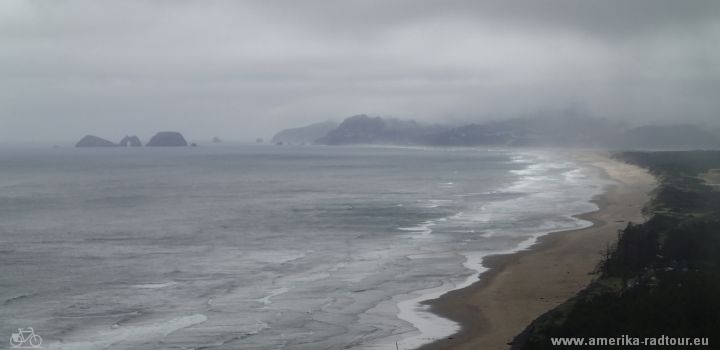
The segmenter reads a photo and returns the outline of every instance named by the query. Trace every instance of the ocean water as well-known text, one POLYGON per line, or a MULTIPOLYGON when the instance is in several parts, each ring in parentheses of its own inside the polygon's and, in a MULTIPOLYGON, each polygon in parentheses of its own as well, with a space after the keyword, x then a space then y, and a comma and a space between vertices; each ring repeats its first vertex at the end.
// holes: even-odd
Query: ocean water
POLYGON ((597 170, 548 151, 361 147, 303 147, 239 146, 172 149, 4 149, 0 154, 0 333, 8 337, 19 328, 33 327, 47 349, 396 349, 410 349, 459 330, 454 322, 432 315, 420 302, 477 281, 484 256, 526 248, 544 233, 590 225, 571 216, 596 209, 589 201, 607 185, 597 170))

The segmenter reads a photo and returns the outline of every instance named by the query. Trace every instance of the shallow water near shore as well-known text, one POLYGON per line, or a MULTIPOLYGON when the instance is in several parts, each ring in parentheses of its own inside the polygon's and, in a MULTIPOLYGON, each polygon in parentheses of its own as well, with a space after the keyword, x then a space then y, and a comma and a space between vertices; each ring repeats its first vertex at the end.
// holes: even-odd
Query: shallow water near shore
POLYGON ((547 232, 585 227, 589 224, 571 216, 596 209, 589 201, 606 186, 596 170, 549 151, 362 147, 277 147, 241 146, 186 149, 97 149, 17 150, 1 153, 0 194, 0 299, 4 311, 0 316, 0 330, 8 334, 22 327, 33 327, 43 338, 44 349, 168 349, 172 348, 245 349, 395 349, 410 349, 457 331, 457 324, 433 315, 419 302, 476 282, 483 256, 522 249, 547 232))

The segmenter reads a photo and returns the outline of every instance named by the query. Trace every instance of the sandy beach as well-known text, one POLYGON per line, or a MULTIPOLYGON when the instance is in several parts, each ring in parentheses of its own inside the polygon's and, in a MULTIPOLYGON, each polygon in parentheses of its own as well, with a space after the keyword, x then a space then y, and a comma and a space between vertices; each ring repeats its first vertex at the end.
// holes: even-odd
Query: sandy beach
POLYGON ((484 259, 484 265, 490 269, 478 282, 466 288, 450 292, 431 302, 433 312, 459 322, 462 328, 461 333, 425 346, 421 350, 449 349, 456 350, 493 350, 508 349, 513 338, 536 318, 574 295, 590 283, 602 253, 617 237, 618 231, 626 226, 629 221, 640 222, 644 220, 642 208, 649 199, 649 193, 656 185, 655 179, 643 169, 611 159, 602 153, 588 153, 573 155, 580 161, 599 168, 616 183, 603 194, 593 200, 600 209, 592 213, 584 214, 580 218, 592 221, 595 225, 585 229, 553 233, 543 237, 531 249, 514 254, 492 256, 484 259))

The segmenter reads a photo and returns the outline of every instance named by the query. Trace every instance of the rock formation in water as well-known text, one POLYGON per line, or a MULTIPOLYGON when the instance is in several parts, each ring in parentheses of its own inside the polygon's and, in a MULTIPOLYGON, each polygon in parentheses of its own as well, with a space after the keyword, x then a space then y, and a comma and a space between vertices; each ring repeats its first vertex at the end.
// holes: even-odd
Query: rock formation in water
POLYGON ((218 137, 213 137, 212 139, 212 143, 222 143, 222 140, 218 137))
POLYGON ((176 147, 189 146, 183 135, 178 132, 159 132, 153 136, 147 144, 146 146, 151 147, 176 147))
POLYGON ((75 147, 114 147, 118 146, 118 145, 108 140, 92 135, 87 135, 76 143, 75 147))
POLYGON ((142 145, 141 141, 140 140, 137 136, 126 136, 120 141, 119 145, 123 147, 141 147, 142 145))

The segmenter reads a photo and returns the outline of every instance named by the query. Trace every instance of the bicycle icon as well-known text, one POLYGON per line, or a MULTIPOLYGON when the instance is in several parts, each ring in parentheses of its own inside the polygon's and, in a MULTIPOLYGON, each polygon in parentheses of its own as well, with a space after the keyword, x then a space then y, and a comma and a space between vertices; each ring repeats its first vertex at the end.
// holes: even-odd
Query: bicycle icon
POLYGON ((19 333, 13 333, 10 340, 10 345, 14 348, 41 348, 42 338, 34 333, 33 327, 28 327, 29 331, 23 331, 23 328, 18 329, 19 333), (27 342, 28 342, 30 346, 20 346, 27 342))

